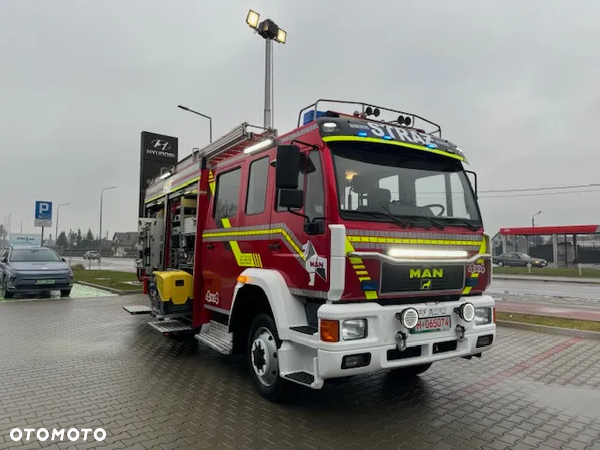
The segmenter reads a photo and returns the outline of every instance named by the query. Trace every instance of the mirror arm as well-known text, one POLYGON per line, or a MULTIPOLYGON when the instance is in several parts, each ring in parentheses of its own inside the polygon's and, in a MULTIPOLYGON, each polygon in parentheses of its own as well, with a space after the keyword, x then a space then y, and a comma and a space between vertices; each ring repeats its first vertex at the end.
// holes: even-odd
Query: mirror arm
POLYGON ((293 214, 297 216, 302 217, 305 219, 305 222, 310 222, 309 218, 305 214, 299 213, 295 211, 292 211, 290 207, 287 208, 287 209, 289 213, 293 214))

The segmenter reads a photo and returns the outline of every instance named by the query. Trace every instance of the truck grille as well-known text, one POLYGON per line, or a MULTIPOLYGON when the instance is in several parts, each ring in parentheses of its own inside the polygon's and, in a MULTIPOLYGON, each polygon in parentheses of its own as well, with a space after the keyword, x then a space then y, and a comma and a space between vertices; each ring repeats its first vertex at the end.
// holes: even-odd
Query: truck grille
POLYGON ((424 293, 432 291, 444 291, 459 290, 463 288, 465 279, 465 272, 464 266, 410 266, 400 265, 400 266, 382 263, 381 272, 381 282, 380 293, 424 293))

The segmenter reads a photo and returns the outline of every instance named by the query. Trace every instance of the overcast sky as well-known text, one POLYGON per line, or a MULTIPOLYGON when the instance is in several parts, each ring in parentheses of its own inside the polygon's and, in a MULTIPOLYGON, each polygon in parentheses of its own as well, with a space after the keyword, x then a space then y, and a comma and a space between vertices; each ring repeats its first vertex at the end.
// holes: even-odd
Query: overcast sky
MULTIPOLYGON (((98 233, 100 189, 117 184, 119 189, 105 193, 104 232, 127 231, 136 229, 140 132, 146 130, 180 137, 180 157, 208 142, 208 121, 175 108, 180 103, 212 116, 215 137, 243 122, 262 124, 264 60, 264 42, 244 24, 248 7, 274 19, 288 34, 288 43, 275 46, 275 127, 283 133, 295 126, 299 109, 322 97, 364 101, 418 113, 441 124, 446 138, 462 147, 478 175, 481 190, 597 183, 600 157, 594 137, 600 115, 599 1, 540 0, 491 2, 456 0, 372 0, 236 1, 168 0, 0 0, 0 135, 2 139, 2 175, 0 179, 0 217, 12 214, 12 231, 18 231, 21 217, 33 216, 35 199, 72 204, 60 210, 60 229, 89 228, 98 233)), ((588 193, 480 199, 486 227, 492 235, 502 226, 528 226, 534 213, 540 210, 539 225, 600 223, 600 191, 588 193)), ((34 232, 33 219, 24 220, 24 232, 34 232)))

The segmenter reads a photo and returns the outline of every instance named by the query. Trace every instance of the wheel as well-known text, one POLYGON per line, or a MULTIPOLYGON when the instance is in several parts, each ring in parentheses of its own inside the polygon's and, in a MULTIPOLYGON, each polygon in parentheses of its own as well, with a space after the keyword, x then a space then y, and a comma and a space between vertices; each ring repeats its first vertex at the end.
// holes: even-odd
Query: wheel
POLYGON ((279 371, 278 350, 281 344, 277 331, 275 323, 271 316, 261 313, 254 320, 250 328, 248 336, 248 347, 247 356, 255 387, 264 398, 274 402, 287 400, 292 389, 292 383, 280 377, 279 371))
POLYGON ((2 285, 2 295, 4 299, 8 299, 13 298, 14 294, 14 293, 8 291, 6 285, 6 281, 5 279, 2 285))
POLYGON ((497 263, 498 267, 503 267, 504 265, 505 264, 501 261, 498 261, 497 263))
POLYGON ((70 296, 71 292, 71 289, 64 289, 66 290, 61 290, 60 293, 61 293, 61 297, 66 297, 70 296))
POLYGON ((404 377, 408 378, 415 377, 427 371, 432 365, 432 363, 428 363, 419 365, 412 366, 399 368, 397 369, 393 369, 393 373, 398 375, 404 377))

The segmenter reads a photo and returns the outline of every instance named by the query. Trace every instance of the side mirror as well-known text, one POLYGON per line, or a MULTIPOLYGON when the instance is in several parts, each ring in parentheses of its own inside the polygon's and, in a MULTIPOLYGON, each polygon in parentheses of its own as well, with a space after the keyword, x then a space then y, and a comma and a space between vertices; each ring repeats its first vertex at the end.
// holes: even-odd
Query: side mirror
POLYGON ((7 262, 7 257, 2 257, 1 259, 0 257, 0 262, 5 263, 7 262))
POLYGON ((276 166, 276 189, 292 189, 294 190, 298 188, 298 178, 300 170, 300 150, 298 146, 294 145, 280 145, 277 147, 276 166))
POLYGON ((66 259, 63 257, 60 259, 64 262, 66 262, 66 259))
POLYGON ((296 209, 301 209, 303 206, 303 200, 304 194, 302 190, 296 189, 290 189, 280 188, 279 191, 278 205, 283 208, 296 209))

